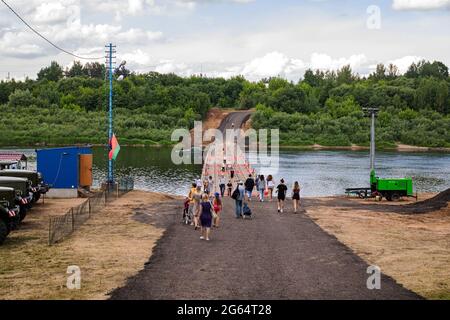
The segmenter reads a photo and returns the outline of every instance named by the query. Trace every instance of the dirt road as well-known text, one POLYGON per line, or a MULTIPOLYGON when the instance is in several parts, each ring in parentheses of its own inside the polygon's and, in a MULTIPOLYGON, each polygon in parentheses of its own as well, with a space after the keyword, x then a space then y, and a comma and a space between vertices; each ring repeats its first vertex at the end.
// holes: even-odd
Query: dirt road
MULTIPOLYGON (((153 214, 151 219, 166 221, 168 229, 158 244, 150 261, 140 273, 130 279, 125 286, 111 293, 111 299, 417 299, 421 297, 397 284, 392 278, 381 275, 381 290, 368 290, 366 283, 369 274, 366 273, 368 265, 334 237, 326 233, 304 214, 276 214, 276 203, 267 203, 251 202, 250 206, 255 213, 254 220, 243 220, 234 218, 234 206, 232 200, 226 199, 221 229, 213 230, 211 242, 199 240, 200 234, 191 227, 180 224, 180 216, 176 211, 168 218, 167 213, 153 214)), ((305 200, 306 209, 309 203, 305 200)))
POLYGON ((221 123, 218 129, 222 131, 223 134, 225 129, 233 129, 232 125, 234 124, 234 128, 238 129, 238 128, 242 127, 245 122, 249 119, 251 115, 251 111, 240 111, 236 112, 231 112, 221 123))
MULTIPOLYGON (((223 219, 221 229, 213 230, 212 241, 199 240, 200 233, 189 226, 181 225, 181 207, 172 211, 162 208, 146 212, 145 208, 137 218, 142 222, 165 224, 167 230, 159 242, 149 262, 139 274, 129 280, 125 286, 112 292, 111 299, 419 299, 419 296, 397 284, 392 278, 381 275, 381 290, 371 290, 367 288, 368 266, 365 262, 335 238, 324 231, 305 214, 277 214, 275 202, 267 203, 251 202, 250 206, 255 216, 252 220, 236 219, 234 213, 234 202, 228 198, 224 201, 223 219)), ((224 119, 219 127, 222 133, 225 129, 241 127, 251 112, 232 112, 224 119)), ((304 200, 305 207, 315 204, 304 200)))

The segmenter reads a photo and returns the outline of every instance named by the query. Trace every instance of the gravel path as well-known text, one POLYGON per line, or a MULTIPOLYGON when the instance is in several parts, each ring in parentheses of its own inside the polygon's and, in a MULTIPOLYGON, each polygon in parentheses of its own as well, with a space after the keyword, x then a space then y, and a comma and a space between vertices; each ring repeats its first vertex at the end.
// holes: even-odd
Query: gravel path
MULTIPOLYGON (((389 277, 381 275, 381 290, 368 290, 366 284, 368 276, 366 272, 368 265, 334 237, 325 232, 304 214, 277 214, 275 203, 250 202, 250 206, 255 214, 254 220, 234 219, 234 203, 229 199, 225 199, 222 227, 213 231, 211 242, 199 240, 200 234, 191 227, 180 224, 180 208, 175 204, 167 206, 159 211, 153 209, 151 214, 145 215, 146 209, 140 210, 140 220, 146 222, 163 221, 167 228, 166 233, 159 242, 149 262, 139 274, 129 280, 125 286, 111 293, 111 299, 419 299, 420 297, 402 287, 389 277), (143 215, 149 217, 148 221, 142 220, 143 215)), ((308 200, 304 200, 305 208, 315 203, 308 204, 308 200)))

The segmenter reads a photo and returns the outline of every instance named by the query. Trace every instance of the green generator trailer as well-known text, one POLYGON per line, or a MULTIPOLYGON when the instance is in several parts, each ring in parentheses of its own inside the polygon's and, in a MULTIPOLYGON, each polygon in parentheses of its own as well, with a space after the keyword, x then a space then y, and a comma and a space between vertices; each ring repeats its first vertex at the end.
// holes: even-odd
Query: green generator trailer
POLYGON ((390 201, 394 201, 398 200, 402 197, 414 197, 413 188, 413 181, 411 177, 399 178, 380 178, 376 176, 375 169, 375 118, 379 108, 364 108, 364 111, 368 112, 371 118, 371 123, 370 134, 371 138, 370 143, 370 188, 346 188, 345 191, 347 195, 355 194, 361 198, 376 197, 380 199, 383 197, 390 201))
POLYGON ((402 196, 414 197, 413 188, 413 182, 411 177, 399 178, 380 178, 375 175, 375 170, 371 170, 370 176, 371 196, 380 196, 384 197, 389 201, 394 201, 399 200, 402 196))

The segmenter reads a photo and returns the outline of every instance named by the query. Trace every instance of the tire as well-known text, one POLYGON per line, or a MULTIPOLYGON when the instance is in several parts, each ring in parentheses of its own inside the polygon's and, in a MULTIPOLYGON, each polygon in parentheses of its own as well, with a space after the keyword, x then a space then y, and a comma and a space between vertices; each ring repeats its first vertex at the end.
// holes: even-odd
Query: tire
POLYGON ((38 202, 41 196, 41 193, 39 192, 35 193, 33 195, 33 202, 38 202))
POLYGON ((392 196, 389 192, 389 194, 386 194, 385 197, 387 200, 388 201, 392 201, 392 196))
POLYGON ((22 222, 25 218, 27 214, 27 208, 23 206, 20 207, 19 216, 20 217, 19 221, 22 222))
POLYGON ((3 220, 0 220, 0 244, 1 246, 4 242, 9 233, 8 231, 8 227, 7 226, 3 220))
POLYGON ((360 191, 358 195, 359 195, 359 198, 364 199, 367 197, 367 193, 363 191, 360 191))
POLYGON ((398 193, 393 193, 391 196, 392 201, 399 201, 401 197, 400 196, 398 193))

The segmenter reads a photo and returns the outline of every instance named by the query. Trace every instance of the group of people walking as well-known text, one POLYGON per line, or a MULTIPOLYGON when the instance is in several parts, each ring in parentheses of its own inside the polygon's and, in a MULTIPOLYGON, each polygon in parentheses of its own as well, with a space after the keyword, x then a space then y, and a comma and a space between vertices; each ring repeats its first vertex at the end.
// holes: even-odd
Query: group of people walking
POLYGON ((220 216, 222 209, 222 198, 219 192, 215 192, 212 196, 211 192, 213 184, 212 177, 210 177, 202 183, 200 179, 192 184, 188 196, 185 201, 185 206, 184 215, 188 218, 191 225, 193 225, 195 230, 200 228, 201 232, 200 239, 209 241, 210 239, 211 228, 214 227, 219 228, 220 216))
MULTIPOLYGON (((268 175, 267 178, 262 174, 261 175, 257 175, 255 179, 250 173, 244 184, 244 193, 248 201, 251 201, 254 190, 256 189, 259 201, 264 202, 266 198, 271 202, 273 200, 274 190, 277 195, 277 200, 278 204, 277 208, 279 213, 283 213, 284 209, 284 204, 287 196, 288 188, 283 178, 281 178, 279 183, 275 188, 275 183, 274 179, 272 175, 268 175)), ((299 182, 296 180, 292 188, 292 196, 294 211, 296 214, 300 204, 300 194, 301 190, 299 182)))
MULTIPOLYGON (((256 190, 256 196, 261 202, 273 200, 275 193, 277 198, 277 209, 279 214, 284 212, 286 198, 289 189, 282 177, 275 187, 275 181, 272 175, 265 177, 263 174, 257 175, 255 179, 251 173, 245 181, 238 181, 234 187, 232 179, 227 180, 223 174, 218 177, 219 192, 211 193, 214 189, 214 183, 212 175, 203 181, 199 179, 192 184, 188 195, 185 201, 184 217, 188 217, 189 224, 193 226, 195 230, 200 228, 201 232, 200 239, 210 241, 211 228, 218 228, 220 223, 220 218, 223 207, 223 200, 227 190, 227 196, 231 197, 235 202, 235 214, 236 218, 244 218, 251 215, 251 211, 245 201, 251 202, 256 190)), ((301 190, 299 182, 296 180, 291 189, 294 213, 297 213, 300 206, 300 194, 301 190)))

